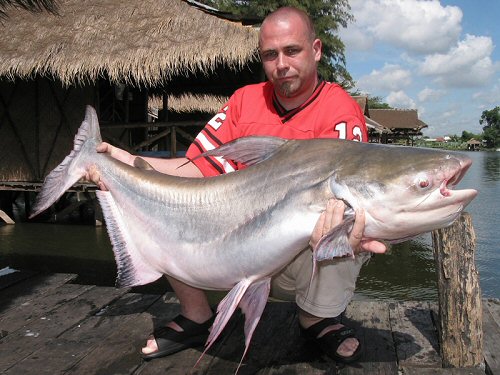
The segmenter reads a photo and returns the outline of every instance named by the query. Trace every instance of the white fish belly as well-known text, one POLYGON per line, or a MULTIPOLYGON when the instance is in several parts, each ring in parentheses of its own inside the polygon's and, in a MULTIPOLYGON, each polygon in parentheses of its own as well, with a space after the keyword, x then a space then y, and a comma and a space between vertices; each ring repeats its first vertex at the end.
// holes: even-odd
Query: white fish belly
POLYGON ((274 274, 287 264, 301 251, 306 248, 319 213, 302 210, 282 208, 268 211, 263 215, 242 225, 234 225, 231 214, 218 212, 215 216, 229 220, 213 221, 214 212, 207 216, 201 213, 175 212, 137 199, 138 207, 129 198, 128 202, 120 201, 119 206, 126 207, 123 211, 123 221, 131 238, 133 250, 139 254, 147 266, 162 274, 167 274, 192 286, 207 289, 225 290, 231 288, 244 278, 259 278, 274 274))

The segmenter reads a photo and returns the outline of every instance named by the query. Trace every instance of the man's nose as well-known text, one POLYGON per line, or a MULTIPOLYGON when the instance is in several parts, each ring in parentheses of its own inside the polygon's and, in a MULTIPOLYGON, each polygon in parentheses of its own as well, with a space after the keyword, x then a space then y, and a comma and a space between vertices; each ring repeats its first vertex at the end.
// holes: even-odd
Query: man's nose
POLYGON ((278 55, 277 64, 277 68, 280 69, 284 69, 288 68, 289 64, 288 63, 288 59, 286 55, 282 53, 279 53, 278 55))

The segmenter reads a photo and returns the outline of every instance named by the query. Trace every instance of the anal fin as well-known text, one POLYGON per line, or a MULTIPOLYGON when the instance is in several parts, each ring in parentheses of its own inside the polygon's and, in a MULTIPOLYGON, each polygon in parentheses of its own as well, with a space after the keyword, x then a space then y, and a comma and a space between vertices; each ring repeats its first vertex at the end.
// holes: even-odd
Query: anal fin
POLYGON ((121 213, 117 206, 112 194, 108 191, 103 191, 97 190, 96 194, 102 209, 105 220, 108 233, 112 244, 117 266, 117 278, 116 283, 117 287, 126 287, 146 284, 156 280, 163 275, 155 270, 144 261, 131 238, 128 232, 121 213))

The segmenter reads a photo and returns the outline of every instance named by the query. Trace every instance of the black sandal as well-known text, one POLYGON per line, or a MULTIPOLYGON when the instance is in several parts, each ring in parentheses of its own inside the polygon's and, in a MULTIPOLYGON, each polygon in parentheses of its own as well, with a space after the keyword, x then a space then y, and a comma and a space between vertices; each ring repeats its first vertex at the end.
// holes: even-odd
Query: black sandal
POLYGON ((333 330, 328 332, 320 338, 317 337, 324 329, 332 325, 341 324, 339 318, 326 318, 306 329, 301 327, 301 334, 307 341, 314 344, 324 352, 328 356, 338 362, 345 363, 345 364, 354 362, 362 355, 362 348, 360 340, 358 339, 359 344, 355 352, 349 356, 343 356, 337 353, 338 347, 348 338, 355 337, 355 331, 353 328, 349 328, 345 326, 337 330, 333 330))
POLYGON ((188 348, 198 347, 206 343, 209 333, 209 329, 212 325, 215 318, 215 314, 205 322, 200 324, 193 321, 181 315, 179 315, 172 320, 184 330, 179 332, 169 327, 163 327, 156 330, 152 334, 158 346, 158 350, 152 353, 146 354, 141 351, 142 358, 148 360, 162 357, 170 355, 188 348))

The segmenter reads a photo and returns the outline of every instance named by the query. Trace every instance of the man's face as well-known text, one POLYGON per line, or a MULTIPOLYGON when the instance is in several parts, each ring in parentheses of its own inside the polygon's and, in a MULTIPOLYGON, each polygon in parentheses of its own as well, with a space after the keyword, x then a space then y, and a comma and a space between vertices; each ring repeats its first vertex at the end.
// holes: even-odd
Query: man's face
POLYGON ((301 18, 290 18, 285 20, 277 20, 266 23, 262 26, 260 34, 260 54, 266 76, 274 85, 276 93, 279 97, 290 98, 298 97, 302 94, 306 95, 312 93, 317 80, 317 63, 321 57, 321 42, 318 38, 312 41, 301 18))

